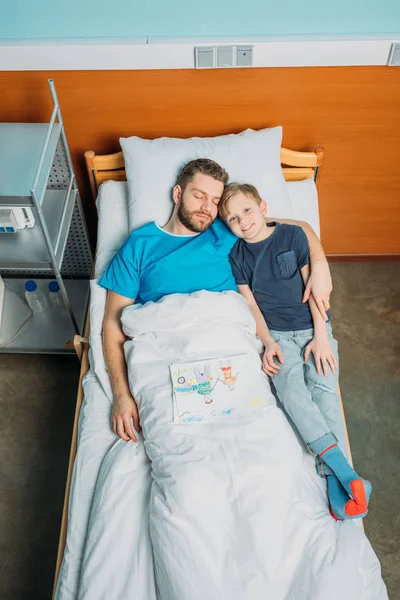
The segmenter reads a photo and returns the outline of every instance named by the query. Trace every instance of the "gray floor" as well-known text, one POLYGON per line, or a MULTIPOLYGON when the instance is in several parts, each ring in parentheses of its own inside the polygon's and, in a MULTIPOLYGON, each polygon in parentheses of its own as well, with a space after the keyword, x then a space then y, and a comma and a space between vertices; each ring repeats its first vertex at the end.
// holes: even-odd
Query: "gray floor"
MULTIPOLYGON (((67 469, 79 367, 77 359, 71 356, 0 355, 0 403, 1 417, 0 440, 0 600, 47 600, 51 596, 65 481, 67 469)), ((341 360, 341 385, 354 460, 357 470, 372 482, 374 487, 369 514, 365 522, 366 531, 379 557, 391 600, 400 600, 400 533, 399 508, 400 484, 398 469, 400 455, 398 437, 400 420, 400 263, 335 263, 331 265, 335 288, 332 300, 335 334, 338 340, 341 360)))

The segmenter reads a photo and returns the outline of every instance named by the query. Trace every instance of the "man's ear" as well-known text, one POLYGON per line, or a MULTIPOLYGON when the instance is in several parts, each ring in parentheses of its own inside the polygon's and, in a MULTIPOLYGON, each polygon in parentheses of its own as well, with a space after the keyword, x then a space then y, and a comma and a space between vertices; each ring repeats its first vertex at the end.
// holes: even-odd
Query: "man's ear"
POLYGON ((172 193, 174 203, 177 204, 180 202, 182 195, 182 189, 180 185, 176 185, 173 189, 173 195, 172 193))
POLYGON ((267 203, 263 200, 260 204, 260 208, 264 216, 264 218, 267 214, 267 203))

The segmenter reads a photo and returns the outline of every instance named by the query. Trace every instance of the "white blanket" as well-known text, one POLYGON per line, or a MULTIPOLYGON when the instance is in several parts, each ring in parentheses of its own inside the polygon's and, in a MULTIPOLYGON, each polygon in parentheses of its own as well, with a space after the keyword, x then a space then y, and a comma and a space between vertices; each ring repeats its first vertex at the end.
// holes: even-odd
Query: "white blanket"
POLYGON ((138 443, 117 441, 103 460, 95 489, 83 558, 78 598, 84 600, 268 600, 385 600, 387 596, 378 561, 362 529, 354 522, 335 522, 329 514, 324 481, 316 474, 313 459, 299 444, 283 413, 276 406, 268 387, 264 387, 266 405, 254 418, 213 424, 197 423, 184 425, 173 422, 173 401, 170 364, 243 354, 259 357, 253 319, 243 299, 233 292, 217 294, 201 292, 189 296, 174 295, 157 302, 125 309, 122 320, 125 332, 134 339, 125 345, 131 387, 138 403, 146 450, 151 462, 151 474, 141 435, 138 443))

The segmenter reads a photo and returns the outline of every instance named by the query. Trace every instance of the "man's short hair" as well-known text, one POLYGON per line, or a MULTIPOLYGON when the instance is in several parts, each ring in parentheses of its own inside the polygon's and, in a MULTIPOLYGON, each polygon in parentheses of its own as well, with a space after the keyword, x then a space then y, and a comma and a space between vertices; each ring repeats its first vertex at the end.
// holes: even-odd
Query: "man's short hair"
POLYGON ((212 159, 200 158, 191 161, 184 166, 177 178, 176 185, 180 186, 183 192, 188 184, 198 172, 209 176, 226 185, 229 179, 227 171, 212 159))
POLYGON ((232 196, 240 192, 249 198, 253 200, 260 206, 262 199, 256 187, 250 184, 244 184, 233 182, 225 187, 224 191, 218 206, 219 214, 222 219, 226 218, 229 212, 228 206, 232 196))

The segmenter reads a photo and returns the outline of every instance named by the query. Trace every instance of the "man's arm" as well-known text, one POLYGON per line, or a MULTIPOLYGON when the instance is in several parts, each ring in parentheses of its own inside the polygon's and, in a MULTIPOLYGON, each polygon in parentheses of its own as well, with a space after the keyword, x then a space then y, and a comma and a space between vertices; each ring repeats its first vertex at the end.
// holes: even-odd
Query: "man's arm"
POLYGON ((308 280, 303 297, 303 303, 308 301, 311 293, 322 316, 325 322, 327 319, 326 312, 330 307, 330 295, 332 291, 332 281, 328 263, 320 241, 312 228, 307 222, 287 219, 278 219, 266 218, 266 222, 272 222, 278 220, 278 222, 293 225, 300 226, 308 238, 311 268, 311 274, 308 280))
POLYGON ((136 430, 140 431, 138 411, 129 387, 126 362, 123 348, 126 338, 121 326, 121 315, 124 308, 133 304, 135 300, 120 295, 112 291, 108 291, 103 327, 103 347, 105 359, 112 386, 114 397, 112 424, 113 431, 126 441, 130 439, 136 442, 136 436, 131 423, 132 418, 136 430))
MULTIPOLYGON (((306 347, 304 355, 305 362, 307 362, 311 351, 313 354, 317 372, 321 375, 322 371, 328 377, 329 367, 334 375, 336 373, 337 365, 336 358, 329 340, 326 327, 326 324, 317 307, 312 295, 309 297, 309 304, 313 320, 314 330, 313 340, 306 347)), ((306 265, 301 270, 302 277, 305 285, 307 284, 310 274, 310 266, 306 265)))

